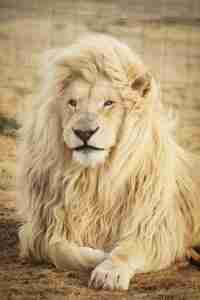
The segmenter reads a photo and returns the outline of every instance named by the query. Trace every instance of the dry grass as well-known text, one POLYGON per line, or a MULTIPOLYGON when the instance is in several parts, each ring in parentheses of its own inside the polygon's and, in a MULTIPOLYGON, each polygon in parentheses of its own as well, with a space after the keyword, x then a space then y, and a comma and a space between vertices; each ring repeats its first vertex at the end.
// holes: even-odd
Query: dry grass
POLYGON ((6 190, 13 189, 15 185, 16 164, 16 142, 14 138, 4 136, 0 136, 0 189, 6 190))

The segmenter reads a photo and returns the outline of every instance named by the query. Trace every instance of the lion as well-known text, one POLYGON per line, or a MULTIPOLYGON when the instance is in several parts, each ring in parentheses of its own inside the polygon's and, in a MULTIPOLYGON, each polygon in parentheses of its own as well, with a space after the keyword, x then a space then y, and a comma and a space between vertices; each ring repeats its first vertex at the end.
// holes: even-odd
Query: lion
POLYGON ((73 269, 91 271, 89 287, 114 290, 118 289, 127 290, 131 279, 138 273, 160 270, 185 257, 188 250, 199 242, 200 225, 199 174, 199 157, 186 151, 176 142, 170 129, 170 122, 162 105, 159 85, 149 69, 130 48, 113 37, 100 34, 89 34, 77 40, 66 48, 47 51, 43 65, 43 78, 40 91, 26 115, 20 135, 20 141, 18 153, 18 206, 23 222, 19 232, 21 256, 33 259, 38 262, 46 261, 61 269, 73 269))

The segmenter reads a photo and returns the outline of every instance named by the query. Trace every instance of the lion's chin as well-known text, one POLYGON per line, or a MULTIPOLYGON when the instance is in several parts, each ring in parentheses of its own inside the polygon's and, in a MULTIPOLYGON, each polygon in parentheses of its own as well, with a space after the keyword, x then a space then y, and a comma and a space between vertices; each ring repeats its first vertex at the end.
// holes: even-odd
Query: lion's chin
POLYGON ((74 150, 72 153, 72 158, 75 162, 76 161, 85 167, 94 167, 98 165, 99 164, 103 164, 108 154, 108 152, 107 150, 97 151, 99 150, 83 151, 78 151, 74 150))

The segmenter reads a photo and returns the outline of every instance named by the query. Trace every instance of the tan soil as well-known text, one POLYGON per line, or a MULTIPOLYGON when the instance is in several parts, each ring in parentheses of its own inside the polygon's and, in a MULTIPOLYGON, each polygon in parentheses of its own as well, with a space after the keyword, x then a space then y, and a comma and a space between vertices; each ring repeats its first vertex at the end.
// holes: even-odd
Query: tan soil
POLYGON ((16 140, 11 137, 4 136, 0 136, 0 161, 10 161, 15 162, 16 160, 16 140))

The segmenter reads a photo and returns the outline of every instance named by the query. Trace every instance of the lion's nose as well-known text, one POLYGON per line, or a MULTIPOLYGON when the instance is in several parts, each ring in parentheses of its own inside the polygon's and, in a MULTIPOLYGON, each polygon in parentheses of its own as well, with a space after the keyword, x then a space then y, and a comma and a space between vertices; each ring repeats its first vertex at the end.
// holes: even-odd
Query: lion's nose
POLYGON ((83 142, 87 142, 90 138, 90 137, 96 133, 99 128, 98 126, 96 129, 92 130, 87 130, 73 129, 74 134, 80 138, 83 142))

